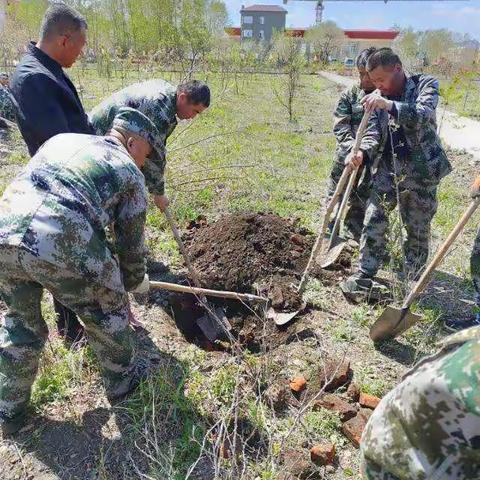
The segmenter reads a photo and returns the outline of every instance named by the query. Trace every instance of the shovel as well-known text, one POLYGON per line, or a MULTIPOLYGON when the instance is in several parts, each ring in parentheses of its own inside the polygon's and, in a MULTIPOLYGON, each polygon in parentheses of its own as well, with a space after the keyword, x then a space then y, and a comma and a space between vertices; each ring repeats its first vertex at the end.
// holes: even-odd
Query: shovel
POLYGON ((388 306, 372 326, 370 330, 370 338, 375 342, 397 337, 399 335, 421 320, 422 316, 414 313, 410 311, 410 307, 415 299, 423 290, 430 280, 435 269, 444 258, 448 252, 449 248, 461 232, 472 215, 480 204, 480 197, 476 197, 472 202, 450 234, 440 247, 432 260, 425 270, 416 284, 405 300, 401 308, 388 306))
MULTIPOLYGON (((356 168, 352 171, 345 168, 339 180, 334 193, 327 207, 322 225, 314 245, 307 265, 298 288, 299 293, 303 293, 310 272, 315 262, 318 262, 322 268, 326 268, 336 261, 345 247, 346 242, 342 242, 336 245, 340 224, 348 204, 349 198, 357 177, 359 168, 356 168), (331 214, 343 194, 343 199, 336 216, 335 224, 330 237, 327 252, 323 255, 323 247, 331 214)), ((365 112, 360 123, 353 148, 353 152, 357 153, 359 149, 372 112, 365 112)))
MULTIPOLYGON (((213 343, 217 341, 224 341, 228 339, 231 327, 221 308, 212 309, 208 303, 205 294, 198 292, 198 298, 200 303, 207 313, 197 320, 197 324, 208 339, 213 343)), ((199 288, 201 284, 200 280, 189 258, 177 227, 169 209, 166 207, 164 213, 183 258, 195 287, 199 288)))

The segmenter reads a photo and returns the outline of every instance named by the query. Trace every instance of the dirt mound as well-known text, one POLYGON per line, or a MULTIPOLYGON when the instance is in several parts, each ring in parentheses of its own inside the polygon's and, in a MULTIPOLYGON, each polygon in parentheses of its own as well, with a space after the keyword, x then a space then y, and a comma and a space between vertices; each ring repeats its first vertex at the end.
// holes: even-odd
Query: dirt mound
POLYGON ((285 285, 297 281, 307 263, 313 241, 308 231, 299 227, 296 221, 280 217, 271 213, 233 214, 224 217, 209 225, 204 218, 200 218, 190 224, 185 239, 188 252, 203 284, 207 287, 242 292, 254 292, 256 287, 273 294, 277 304, 294 303, 296 299, 291 299, 288 293, 280 284, 285 285))

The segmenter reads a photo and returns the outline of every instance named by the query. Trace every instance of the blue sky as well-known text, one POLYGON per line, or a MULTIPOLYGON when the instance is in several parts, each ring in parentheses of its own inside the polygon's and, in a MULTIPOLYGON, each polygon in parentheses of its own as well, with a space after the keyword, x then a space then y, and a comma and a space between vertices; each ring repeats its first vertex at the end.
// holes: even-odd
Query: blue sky
MULTIPOLYGON (((339 26, 345 29, 373 28, 378 29, 390 28, 397 24, 404 28, 409 26, 419 30, 445 28, 462 33, 468 33, 480 40, 480 0, 444 1, 421 1, 413 0, 393 1, 386 4, 381 1, 362 1, 354 2, 350 1, 326 0, 324 18, 335 21, 339 26)), ((240 26, 240 16, 239 12, 242 5, 263 4, 272 4, 282 6, 288 10, 287 21, 287 27, 307 27, 315 23, 315 1, 299 1, 289 0, 288 5, 283 5, 282 0, 224 0, 228 9, 232 26, 240 26)))

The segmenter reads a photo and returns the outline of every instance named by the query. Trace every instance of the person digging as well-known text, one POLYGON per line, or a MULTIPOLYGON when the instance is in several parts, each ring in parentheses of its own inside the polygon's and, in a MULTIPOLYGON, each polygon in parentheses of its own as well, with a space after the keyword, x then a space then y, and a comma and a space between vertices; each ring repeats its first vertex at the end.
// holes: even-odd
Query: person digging
POLYGON ((367 112, 376 110, 381 122, 385 144, 381 149, 382 155, 373 182, 372 192, 369 199, 360 244, 359 270, 339 285, 346 297, 355 300, 365 297, 375 300, 385 297, 385 287, 374 280, 380 266, 388 260, 387 235, 389 224, 389 214, 398 206, 402 237, 405 266, 398 274, 399 278, 408 280, 417 278, 428 258, 431 221, 437 209, 437 189, 441 179, 451 172, 451 165, 442 147, 437 131, 436 112, 439 96, 439 85, 437 79, 425 74, 412 75, 404 70, 400 59, 390 48, 381 48, 368 57, 366 69, 372 81, 381 94, 375 92, 365 96, 361 101, 367 112))
POLYGON ((136 387, 146 370, 142 360, 133 358, 132 332, 129 326, 130 311, 127 292, 147 293, 149 286, 145 257, 144 232, 147 204, 147 193, 141 169, 149 156, 163 148, 156 128, 146 116, 134 109, 121 108, 114 119, 112 127, 105 137, 77 134, 61 134, 46 142, 23 171, 6 189, 0 201, 0 295, 8 309, 0 325, 0 426, 5 435, 19 430, 24 422, 41 351, 48 337, 48 328, 42 316, 40 305, 44 288, 77 314, 85 327, 90 345, 100 363, 108 398, 114 400, 122 397, 136 387), (113 223, 114 242, 113 249, 106 238, 106 228, 113 223))
MULTIPOLYGON (((354 188, 350 201, 350 205, 344 220, 344 236, 359 242, 362 230, 366 208, 371 189, 371 166, 381 144, 381 127, 376 116, 372 117, 364 134, 359 150, 354 159, 352 150, 357 132, 364 114, 364 110, 361 100, 368 94, 375 90, 375 86, 371 81, 366 70, 366 64, 369 56, 377 50, 373 46, 362 51, 358 56, 356 62, 360 81, 343 92, 337 104, 334 114, 334 126, 333 130, 337 143, 335 153, 335 158, 328 184, 327 205, 334 194, 335 190, 345 168, 352 168, 358 164, 362 170, 357 177, 362 179, 354 188), (364 166, 368 167, 363 174, 364 166)), ((333 231, 334 221, 329 226, 329 230, 333 231)))
POLYGON ((113 94, 92 110, 89 115, 90 121, 98 134, 103 135, 107 132, 118 109, 125 106, 137 109, 149 117, 155 125, 161 137, 163 146, 158 155, 152 156, 146 163, 143 171, 148 189, 153 196, 155 204, 163 213, 170 203, 165 193, 164 173, 166 162, 166 141, 176 127, 178 122, 177 118, 183 120, 193 119, 209 107, 211 98, 210 89, 205 83, 197 80, 192 80, 175 87, 161 79, 147 81, 133 84, 113 94))

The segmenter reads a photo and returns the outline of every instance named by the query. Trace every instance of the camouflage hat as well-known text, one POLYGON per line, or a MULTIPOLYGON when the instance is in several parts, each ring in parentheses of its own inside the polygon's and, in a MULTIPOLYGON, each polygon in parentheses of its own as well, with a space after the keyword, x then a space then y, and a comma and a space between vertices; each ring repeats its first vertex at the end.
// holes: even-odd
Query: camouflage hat
POLYGON ((160 139, 160 135, 156 126, 148 117, 138 110, 128 107, 121 107, 118 111, 113 121, 112 129, 119 128, 137 135, 145 139, 150 145, 152 149, 151 157, 155 155, 162 157, 164 148, 163 144, 160 139))

